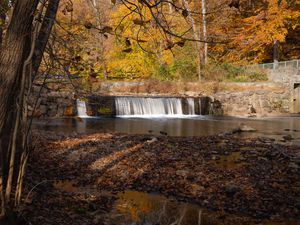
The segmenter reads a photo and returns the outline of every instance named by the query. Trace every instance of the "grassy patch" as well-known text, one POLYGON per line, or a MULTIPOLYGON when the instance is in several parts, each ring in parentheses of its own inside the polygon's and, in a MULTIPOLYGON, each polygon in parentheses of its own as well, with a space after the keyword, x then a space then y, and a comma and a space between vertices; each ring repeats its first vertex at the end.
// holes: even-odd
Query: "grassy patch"
POLYGON ((204 76, 206 80, 220 81, 224 82, 228 81, 229 82, 254 82, 267 81, 268 79, 267 74, 262 70, 253 68, 237 66, 231 64, 209 63, 205 68, 204 72, 204 76))

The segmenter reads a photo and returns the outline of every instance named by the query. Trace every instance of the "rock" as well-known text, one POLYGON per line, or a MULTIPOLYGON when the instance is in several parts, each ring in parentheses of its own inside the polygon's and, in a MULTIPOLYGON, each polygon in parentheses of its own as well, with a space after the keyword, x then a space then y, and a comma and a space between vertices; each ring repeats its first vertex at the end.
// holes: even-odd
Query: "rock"
POLYGON ((206 189, 204 187, 196 184, 192 184, 191 187, 191 193, 194 195, 198 195, 198 193, 203 191, 206 189))
POLYGON ((253 114, 257 113, 256 112, 256 110, 253 106, 252 104, 250 108, 250 113, 253 114))
POLYGON ((284 135, 283 138, 283 140, 288 141, 294 140, 293 139, 292 137, 289 133, 288 135, 284 135))
POLYGON ((194 97, 198 96, 198 93, 192 91, 189 91, 185 92, 185 95, 190 97, 194 97))
POLYGON ((167 132, 162 131, 158 132, 162 135, 167 136, 168 135, 167 132))
POLYGON ((75 110, 73 106, 69 106, 65 108, 64 112, 64 116, 69 116, 67 117, 74 116, 75 115, 74 111, 75 113, 75 110))
POLYGON ((292 162, 288 164, 288 168, 292 171, 293 171, 297 172, 299 169, 299 167, 296 163, 292 162))
POLYGON ((234 184, 229 184, 225 186, 225 190, 224 190, 227 196, 231 197, 235 195, 240 189, 240 187, 234 184))
POLYGON ((241 126, 239 128, 241 132, 254 132, 257 130, 247 125, 243 124, 241 124, 241 126))
POLYGON ((271 143, 275 141, 275 139, 274 138, 260 137, 259 136, 258 140, 264 143, 271 143))
POLYGON ((189 172, 186 170, 177 170, 176 173, 176 175, 186 177, 187 176, 189 172))
POLYGON ((159 140, 155 137, 154 137, 149 140, 147 140, 147 143, 150 144, 155 142, 159 140))
POLYGON ((213 155, 211 159, 214 160, 219 160, 220 157, 213 155))

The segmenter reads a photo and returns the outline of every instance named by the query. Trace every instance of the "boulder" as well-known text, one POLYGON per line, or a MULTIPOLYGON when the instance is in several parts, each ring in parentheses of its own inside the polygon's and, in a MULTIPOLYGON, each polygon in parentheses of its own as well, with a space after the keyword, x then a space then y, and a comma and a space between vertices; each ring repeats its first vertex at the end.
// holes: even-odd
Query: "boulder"
POLYGON ((239 128, 240 131, 243 132, 253 132, 257 131, 257 130, 247 125, 243 124, 241 124, 239 128))
POLYGON ((224 191, 227 196, 231 197, 235 195, 239 190, 240 192, 240 187, 234 184, 228 184, 224 187, 224 191))

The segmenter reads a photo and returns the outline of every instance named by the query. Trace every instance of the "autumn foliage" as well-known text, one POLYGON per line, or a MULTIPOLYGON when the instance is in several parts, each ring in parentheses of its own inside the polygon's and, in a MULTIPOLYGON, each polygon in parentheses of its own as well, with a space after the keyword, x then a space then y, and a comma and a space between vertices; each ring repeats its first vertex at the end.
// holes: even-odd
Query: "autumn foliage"
MULTIPOLYGON (((161 3, 155 10, 151 10, 143 1, 129 1, 133 4, 125 4, 121 1, 108 2, 103 0, 95 1, 73 0, 71 6, 69 1, 62 1, 51 49, 57 58, 71 74, 79 74, 84 77, 106 79, 133 79, 156 78, 167 80, 190 80, 197 79, 197 67, 199 63, 198 57, 203 55, 204 47, 203 38, 202 4, 196 0, 189 1, 187 5, 180 1, 161 3), (197 30, 197 37, 194 30, 197 30)), ((211 65, 226 64, 242 65, 254 63, 273 62, 273 47, 275 42, 279 43, 280 52, 279 60, 288 60, 299 57, 299 42, 297 38, 300 28, 300 17, 299 4, 295 1, 260 0, 256 1, 213 1, 206 2, 207 35, 205 39, 208 44, 208 57, 207 64, 211 65)))

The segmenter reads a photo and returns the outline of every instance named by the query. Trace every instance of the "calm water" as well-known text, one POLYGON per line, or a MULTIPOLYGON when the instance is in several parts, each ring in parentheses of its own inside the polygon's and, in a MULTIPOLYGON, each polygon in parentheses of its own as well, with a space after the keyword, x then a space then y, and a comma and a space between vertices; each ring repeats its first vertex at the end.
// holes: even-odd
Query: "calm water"
POLYGON ((262 136, 281 140, 284 135, 290 135, 295 139, 294 142, 300 142, 300 117, 287 117, 279 118, 257 119, 249 119, 226 117, 208 117, 198 116, 200 117, 172 118, 90 118, 78 119, 72 118, 44 120, 38 120, 34 122, 34 128, 64 133, 70 133, 75 132, 88 134, 98 132, 115 132, 131 134, 147 134, 151 133, 159 136, 161 131, 165 132, 170 136, 200 136, 211 135, 229 131, 236 128, 242 124, 245 124, 257 130, 256 132, 250 132, 242 133, 241 136, 254 137, 262 136))
POLYGON ((178 202, 173 199, 167 198, 161 195, 151 194, 133 191, 126 191, 123 193, 118 193, 119 198, 115 203, 109 217, 108 224, 125 225, 180 225, 222 225, 220 224, 240 225, 244 224, 253 225, 261 224, 268 225, 299 225, 300 221, 281 221, 283 222, 275 221, 247 222, 244 220, 239 222, 239 220, 234 215, 226 214, 221 216, 220 214, 203 209, 196 205, 178 202))
POLYGON ((110 213, 109 224, 128 225, 157 225, 155 224, 164 225, 176 224, 187 225, 196 225, 200 224, 204 225, 213 224, 220 224, 218 223, 214 223, 213 221, 207 213, 207 212, 195 205, 177 202, 160 195, 150 194, 145 193, 141 192, 131 191, 126 191, 126 192, 118 194, 119 198, 114 204, 113 209, 110 213))
MULTIPOLYGON (((300 225, 300 221, 296 220, 288 221, 260 221, 254 222, 249 218, 245 218, 242 220, 235 215, 219 212, 215 212, 204 209, 196 205, 187 203, 179 202, 173 198, 168 198, 162 195, 128 190, 127 191, 121 192, 117 194, 118 198, 112 205, 112 210, 105 215, 105 224, 120 225, 179 225, 234 225, 245 225, 243 224, 254 225, 260 224, 267 225, 300 225)), ((84 193, 89 192, 90 194, 92 190, 88 188, 84 188, 76 187, 76 183, 71 181, 57 181, 53 183, 54 188, 65 192, 74 193, 84 193)), ((110 195, 112 194, 106 193, 104 193, 110 195)))

